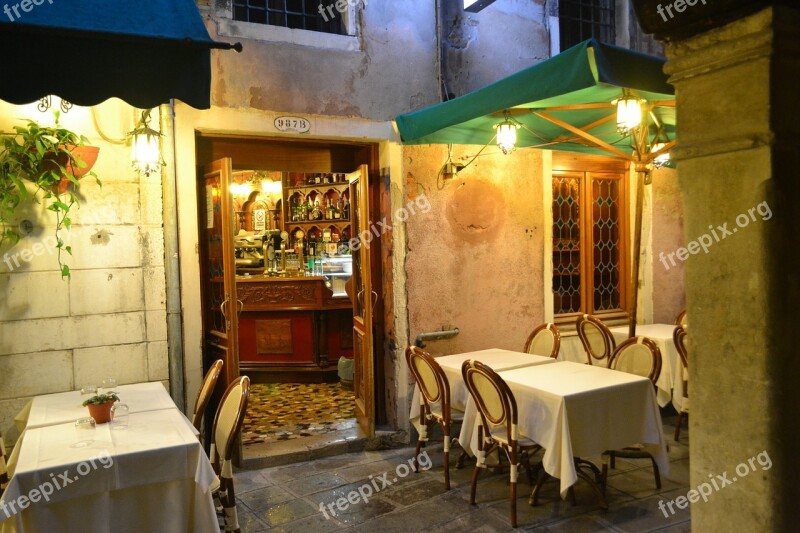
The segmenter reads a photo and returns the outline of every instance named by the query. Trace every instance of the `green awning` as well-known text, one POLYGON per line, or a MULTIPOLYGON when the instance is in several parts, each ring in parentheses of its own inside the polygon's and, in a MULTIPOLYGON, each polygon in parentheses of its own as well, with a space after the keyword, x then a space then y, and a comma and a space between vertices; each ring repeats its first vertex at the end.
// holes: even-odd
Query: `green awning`
MULTIPOLYGON (((662 132, 661 140, 673 141, 675 125, 674 90, 663 71, 665 60, 598 42, 591 38, 553 57, 481 89, 449 101, 397 117, 396 121, 404 144, 489 144, 496 134, 493 126, 502 121, 505 112, 525 126, 518 131, 517 146, 564 150, 609 155, 609 151, 559 123, 570 125, 630 155, 630 138, 623 137, 616 129, 615 109, 610 102, 623 95, 623 88, 649 102, 662 132), (534 113, 554 118, 550 120, 534 113)), ((658 127, 654 124, 651 131, 651 139, 658 127)))

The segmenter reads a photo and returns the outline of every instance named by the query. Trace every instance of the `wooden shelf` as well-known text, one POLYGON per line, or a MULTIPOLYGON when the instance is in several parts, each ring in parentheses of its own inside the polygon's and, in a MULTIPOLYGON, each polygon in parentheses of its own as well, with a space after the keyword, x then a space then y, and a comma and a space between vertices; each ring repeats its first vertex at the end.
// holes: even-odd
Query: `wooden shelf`
POLYGON ((345 181, 345 182, 319 183, 299 185, 286 185, 287 190, 303 190, 324 188, 325 186, 332 187, 346 188, 349 187, 349 183, 345 181))

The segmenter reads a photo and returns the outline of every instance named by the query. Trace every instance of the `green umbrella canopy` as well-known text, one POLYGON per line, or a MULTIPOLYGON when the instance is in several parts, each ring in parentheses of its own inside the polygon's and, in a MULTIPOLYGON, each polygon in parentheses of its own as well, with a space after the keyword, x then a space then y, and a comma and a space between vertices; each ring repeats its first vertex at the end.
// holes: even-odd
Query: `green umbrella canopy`
POLYGON ((674 90, 663 71, 665 60, 609 45, 590 39, 544 61, 474 92, 428 108, 398 116, 396 120, 404 144, 489 144, 495 137, 494 127, 507 114, 523 126, 518 131, 517 146, 564 150, 607 155, 617 149, 630 158, 631 138, 619 134, 616 125, 616 110, 611 102, 623 95, 623 89, 647 101, 651 112, 649 137, 651 143, 660 126, 660 142, 674 141, 675 123, 674 90), (576 133, 575 129, 583 130, 586 135, 576 133))

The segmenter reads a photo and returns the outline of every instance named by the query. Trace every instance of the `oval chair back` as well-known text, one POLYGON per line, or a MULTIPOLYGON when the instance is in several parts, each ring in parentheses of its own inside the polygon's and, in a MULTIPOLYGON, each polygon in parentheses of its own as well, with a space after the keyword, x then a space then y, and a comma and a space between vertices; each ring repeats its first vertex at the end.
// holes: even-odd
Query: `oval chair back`
POLYGON ((232 458, 234 449, 234 444, 242 426, 249 396, 250 386, 249 376, 241 376, 230 383, 223 396, 217 411, 213 425, 211 451, 211 462, 219 477, 219 483, 215 493, 215 504, 222 507, 225 524, 224 531, 240 532, 234 487, 232 458))
POLYGON ((406 351, 407 362, 420 391, 420 421, 419 434, 413 462, 414 470, 418 471, 418 458, 423 442, 428 442, 428 431, 430 427, 437 423, 442 425, 444 443, 443 448, 444 459, 445 489, 450 490, 449 461, 449 454, 451 443, 450 433, 452 424, 462 422, 461 416, 455 417, 451 411, 449 382, 442 368, 430 354, 415 346, 410 346, 406 351))
POLYGON ((688 324, 687 315, 687 309, 684 308, 677 314, 674 320, 674 324, 678 326, 683 326, 685 329, 688 324))
POLYGON ((620 371, 646 377, 655 385, 660 375, 662 364, 661 351, 653 340, 642 336, 637 336, 625 340, 615 349, 608 363, 608 367, 620 371))
POLYGON ((578 334, 587 356, 588 364, 592 365, 594 361, 601 361, 610 357, 616 347, 616 343, 613 335, 609 329, 598 319, 591 315, 585 314, 577 318, 576 327, 578 334))
POLYGON ((683 389, 679 413, 676 421, 676 425, 674 435, 674 440, 678 443, 680 435, 681 424, 684 417, 689 411, 688 383, 689 377, 689 368, 688 355, 685 342, 687 334, 686 330, 686 326, 677 326, 673 334, 673 340, 681 361, 682 373, 682 381, 683 389))
POLYGON ((449 407, 449 383, 447 378, 440 366, 430 354, 415 346, 411 346, 405 351, 408 365, 419 387, 421 400, 428 404, 428 413, 432 412, 431 404, 441 404, 441 414, 447 414, 443 411, 449 407))
POLYGON ((555 358, 557 358, 560 350, 560 333, 557 327, 551 323, 546 323, 540 325, 534 329, 527 339, 524 349, 525 353, 555 358))
POLYGON ((205 375, 196 399, 192 421, 193 426, 200 432, 204 414, 210 400, 219 377, 223 366, 223 360, 219 359, 214 362, 205 375))

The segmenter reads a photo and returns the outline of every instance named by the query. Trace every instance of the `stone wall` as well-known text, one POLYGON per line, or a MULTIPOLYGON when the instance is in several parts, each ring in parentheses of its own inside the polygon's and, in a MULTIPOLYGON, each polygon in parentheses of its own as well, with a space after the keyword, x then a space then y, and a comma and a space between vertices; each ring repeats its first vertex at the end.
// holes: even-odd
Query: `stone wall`
MULTIPOLYGON (((654 255, 652 259, 653 279, 652 297, 653 303, 652 323, 672 323, 678 312, 685 307, 684 284, 684 263, 675 259, 675 265, 667 256, 687 244, 683 229, 683 200, 678 184, 678 172, 665 168, 654 171, 652 183, 653 192, 652 221, 652 246, 654 255), (660 259, 662 252, 664 259, 660 259)), ((690 256, 689 261, 694 260, 690 256)))
MULTIPOLYGON (((140 177, 131 169, 129 147, 104 141, 92 121, 91 109, 75 107, 60 119, 62 126, 87 136, 92 144, 101 148, 94 171, 103 183, 102 189, 90 178, 83 178, 80 189, 81 208, 73 211, 69 239, 74 254, 65 258, 72 271, 71 279, 62 281, 52 244, 53 215, 36 204, 19 213, 34 224, 34 231, 14 246, 3 245, 0 252, 10 262, 0 262, 0 432, 14 440, 13 417, 31 396, 73 390, 87 384, 98 384, 106 377, 116 377, 118 384, 169 379, 165 311, 165 284, 161 198, 161 176, 140 177)), ((121 139, 133 128, 134 113, 129 105, 113 100, 96 107, 99 129, 110 138, 121 139)), ((7 131, 25 116, 44 124, 52 124, 52 114, 38 112, 34 105, 16 106, 0 103, 0 130, 7 131)))

